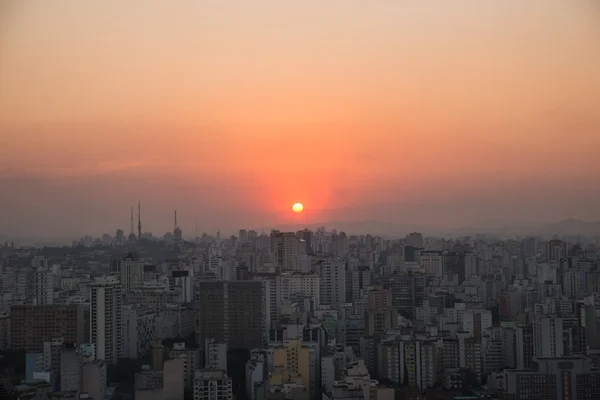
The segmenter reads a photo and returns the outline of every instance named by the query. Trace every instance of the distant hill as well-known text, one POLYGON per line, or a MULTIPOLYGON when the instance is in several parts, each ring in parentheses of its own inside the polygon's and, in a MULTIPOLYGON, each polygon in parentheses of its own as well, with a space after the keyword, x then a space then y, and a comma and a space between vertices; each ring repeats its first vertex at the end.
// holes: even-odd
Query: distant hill
POLYGON ((552 224, 547 225, 542 228, 549 233, 554 233, 566 235, 578 235, 591 236, 600 235, 600 221, 596 222, 591 222, 583 221, 575 219, 568 219, 552 224))
POLYGON ((304 225, 281 225, 274 228, 283 231, 296 231, 307 228, 314 231, 323 226, 328 230, 336 229, 339 233, 342 231, 349 235, 354 234, 364 234, 368 233, 385 236, 403 236, 410 232, 419 231, 419 225, 402 224, 391 222, 386 222, 371 220, 363 221, 333 221, 304 225))
MULTIPOLYGON (((419 224, 409 224, 372 220, 350 221, 331 221, 306 225, 292 224, 275 226, 272 228, 285 232, 294 232, 307 228, 314 231, 324 225, 328 231, 335 229, 339 232, 343 231, 347 234, 369 234, 395 238, 402 237, 412 232, 422 232, 425 236, 452 237, 474 235, 478 233, 501 237, 530 236, 550 237, 554 235, 585 236, 600 236, 600 221, 584 221, 571 218, 556 222, 543 224, 538 224, 516 221, 497 219, 492 219, 480 221, 457 228, 443 228, 419 224)), ((75 235, 71 237, 13 237, 6 235, 0 235, 0 247, 7 240, 13 240, 17 246, 28 245, 37 247, 63 245, 68 245, 83 235, 75 235)), ((260 233, 262 229, 254 229, 260 233)))
POLYGON ((591 222, 574 219, 567 219, 553 223, 543 224, 524 223, 522 222, 496 219, 483 221, 457 228, 442 228, 423 225, 376 221, 372 220, 360 221, 331 221, 304 226, 298 225, 282 225, 274 228, 283 231, 296 231, 306 228, 314 230, 324 225, 329 230, 335 229, 339 232, 343 231, 348 234, 364 234, 368 233, 385 236, 400 237, 412 232, 421 232, 427 236, 458 236, 473 235, 478 233, 502 236, 526 236, 533 235, 537 236, 570 235, 593 236, 600 235, 600 222, 591 222))

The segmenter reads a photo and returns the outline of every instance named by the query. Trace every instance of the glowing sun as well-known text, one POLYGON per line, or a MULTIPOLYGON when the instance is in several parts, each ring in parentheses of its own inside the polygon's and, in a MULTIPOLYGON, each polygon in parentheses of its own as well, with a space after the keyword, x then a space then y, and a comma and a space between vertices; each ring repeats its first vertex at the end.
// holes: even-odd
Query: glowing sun
POLYGON ((294 203, 292 207, 293 212, 297 213, 301 213, 303 210, 303 205, 300 203, 294 203))

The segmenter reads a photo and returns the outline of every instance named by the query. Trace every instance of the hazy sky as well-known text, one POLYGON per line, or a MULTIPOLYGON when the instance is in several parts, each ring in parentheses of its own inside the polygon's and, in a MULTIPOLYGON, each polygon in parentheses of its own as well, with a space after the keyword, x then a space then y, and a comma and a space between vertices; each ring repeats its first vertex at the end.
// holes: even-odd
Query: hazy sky
POLYGON ((293 222, 370 219, 451 226, 489 218, 553 221, 568 217, 600 220, 600 2, 593 0, 440 0, 436 1, 280 0, 195 1, 5 0, 0 3, 0 233, 43 236, 128 231, 130 206, 142 200, 144 229, 159 234, 172 229, 172 211, 177 208, 184 234, 192 231, 197 219, 201 230, 248 228, 293 222), (293 201, 304 202, 306 213, 298 218, 289 211, 293 201))

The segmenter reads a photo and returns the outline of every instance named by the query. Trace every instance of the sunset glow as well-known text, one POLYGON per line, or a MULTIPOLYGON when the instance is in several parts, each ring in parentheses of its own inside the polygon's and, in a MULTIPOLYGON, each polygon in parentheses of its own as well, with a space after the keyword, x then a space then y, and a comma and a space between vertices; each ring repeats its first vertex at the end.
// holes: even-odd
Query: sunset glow
POLYGON ((443 226, 492 218, 521 218, 543 221, 572 217, 597 219, 600 190, 598 184, 600 133, 600 39, 599 6, 591 1, 535 0, 406 2, 241 0, 236 2, 147 0, 142 3, 68 0, 57 2, 7 1, 0 6, 0 182, 5 196, 0 196, 0 225, 13 232, 23 234, 44 228, 58 235, 128 227, 129 206, 142 199, 148 229, 158 233, 172 227, 170 210, 177 209, 182 216, 183 232, 193 232, 196 219, 201 229, 230 231, 239 226, 275 226, 296 221, 289 208, 298 199, 311 206, 302 215, 310 224, 338 220, 375 220, 422 223, 443 226), (577 155, 565 157, 564 149, 571 149, 577 155))
POLYGON ((300 213, 302 212, 304 208, 302 204, 300 203, 295 203, 294 205, 293 203, 292 210, 296 213, 300 213))

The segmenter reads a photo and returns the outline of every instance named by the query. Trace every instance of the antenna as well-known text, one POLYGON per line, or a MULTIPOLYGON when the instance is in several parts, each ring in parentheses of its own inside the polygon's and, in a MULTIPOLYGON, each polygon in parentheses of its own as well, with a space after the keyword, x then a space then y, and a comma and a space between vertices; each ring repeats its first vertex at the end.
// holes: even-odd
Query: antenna
POLYGON ((138 201, 138 240, 141 240, 142 234, 141 215, 141 203, 142 202, 138 201))
POLYGON ((264 234, 264 217, 261 217, 261 233, 264 234))
POLYGON ((133 205, 131 208, 131 213, 130 230, 130 234, 134 234, 134 216, 133 205))
POLYGON ((177 229, 178 225, 177 220, 177 211, 174 211, 174 229, 177 229))
POLYGON ((198 222, 196 219, 196 225, 195 230, 196 234, 196 238, 198 238, 198 222))

